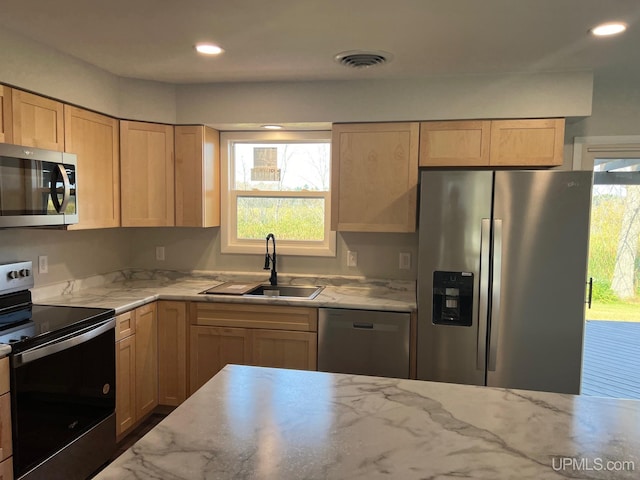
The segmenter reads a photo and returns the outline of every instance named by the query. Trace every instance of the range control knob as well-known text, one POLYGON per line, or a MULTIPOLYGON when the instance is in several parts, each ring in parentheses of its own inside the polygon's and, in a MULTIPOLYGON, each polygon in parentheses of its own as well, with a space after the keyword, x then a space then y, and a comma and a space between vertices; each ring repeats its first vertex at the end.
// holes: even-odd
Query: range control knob
POLYGON ((25 335, 21 335, 20 338, 21 341, 23 341, 30 338, 29 336, 25 335))
POLYGON ((7 273, 7 277, 10 279, 14 279, 18 278, 19 274, 20 273, 16 270, 12 270, 7 273))
POLYGON ((32 272, 28 269, 21 269, 19 272, 19 276, 22 277, 29 277, 31 273, 32 272))

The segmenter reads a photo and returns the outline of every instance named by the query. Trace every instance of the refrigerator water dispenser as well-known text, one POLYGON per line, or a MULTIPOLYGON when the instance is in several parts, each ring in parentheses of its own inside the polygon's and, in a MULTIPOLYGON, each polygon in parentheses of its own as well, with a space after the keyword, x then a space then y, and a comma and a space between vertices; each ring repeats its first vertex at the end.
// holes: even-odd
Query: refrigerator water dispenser
POLYGON ((473 273, 465 272, 434 271, 433 278, 433 323, 436 324, 460 326, 472 326, 473 297, 473 273))

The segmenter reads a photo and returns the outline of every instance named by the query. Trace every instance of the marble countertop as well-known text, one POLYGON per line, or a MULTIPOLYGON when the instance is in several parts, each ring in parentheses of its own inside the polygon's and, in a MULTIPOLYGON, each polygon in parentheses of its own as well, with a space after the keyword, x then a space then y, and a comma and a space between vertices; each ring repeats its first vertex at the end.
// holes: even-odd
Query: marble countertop
POLYGON ((270 304, 321 307, 331 307, 410 312, 416 309, 416 281, 374 280, 357 277, 329 276, 325 277, 279 275, 279 285, 312 285, 325 286, 320 294, 312 300, 293 298, 265 297, 249 297, 230 295, 205 295, 200 292, 228 281, 263 282, 268 279, 263 275, 223 272, 192 272, 131 270, 80 281, 71 281, 55 285, 32 289, 34 303, 55 305, 86 306, 112 308, 121 313, 159 299, 166 300, 270 304))
POLYGON ((229 365, 97 476, 99 480, 132 478, 141 479, 369 479, 373 478, 414 479, 467 478, 478 479, 638 479, 640 470, 640 402, 635 401, 386 378, 229 365))

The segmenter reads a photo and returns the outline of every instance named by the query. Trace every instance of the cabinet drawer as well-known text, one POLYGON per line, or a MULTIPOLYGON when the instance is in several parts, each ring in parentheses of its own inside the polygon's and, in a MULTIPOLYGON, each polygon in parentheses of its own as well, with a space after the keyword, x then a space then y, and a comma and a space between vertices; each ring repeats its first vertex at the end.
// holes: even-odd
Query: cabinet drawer
POLYGON ((135 310, 131 310, 131 311, 121 314, 116 317, 116 341, 127 337, 135 333, 135 310))
POLYGON ((11 412, 11 408, 10 393, 0 396, 0 460, 4 460, 12 455, 12 435, 11 412))
POLYGON ((192 322, 198 325, 230 327, 257 328, 275 330, 311 331, 317 331, 317 309, 306 307, 276 306, 210 303, 198 303, 196 307, 196 314, 192 322))

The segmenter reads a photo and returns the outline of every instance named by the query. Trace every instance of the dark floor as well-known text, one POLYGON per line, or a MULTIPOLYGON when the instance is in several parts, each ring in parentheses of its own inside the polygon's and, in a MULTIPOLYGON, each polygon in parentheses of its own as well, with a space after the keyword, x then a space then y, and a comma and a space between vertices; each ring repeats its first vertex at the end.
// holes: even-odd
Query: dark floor
POLYGON ((588 320, 585 327, 583 364, 582 383, 582 395, 623 398, 640 399, 640 322, 631 322, 588 320))

